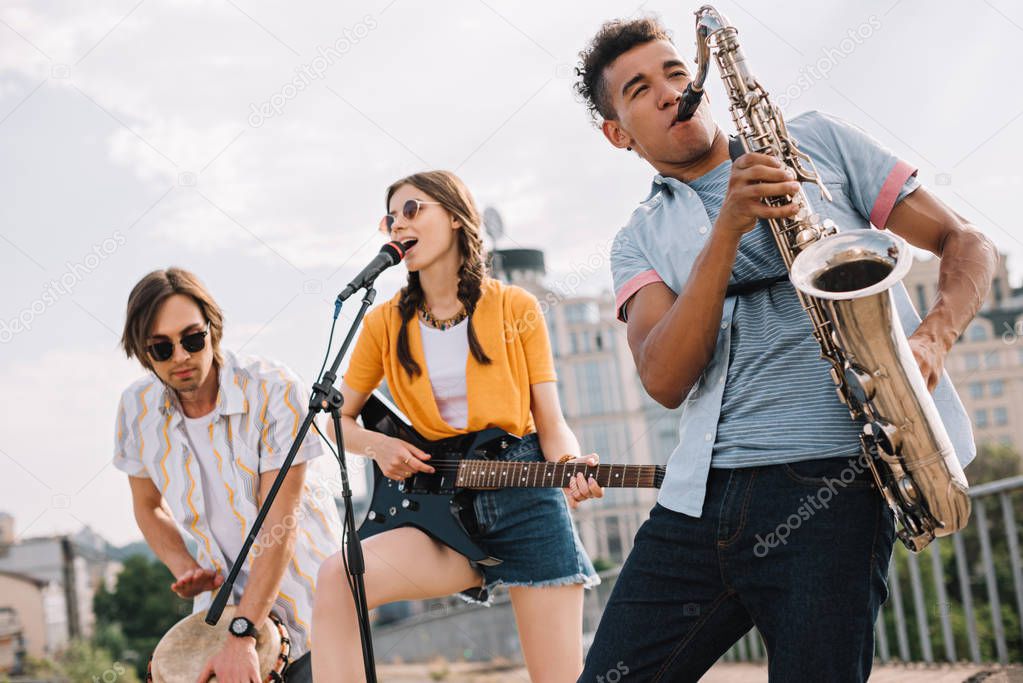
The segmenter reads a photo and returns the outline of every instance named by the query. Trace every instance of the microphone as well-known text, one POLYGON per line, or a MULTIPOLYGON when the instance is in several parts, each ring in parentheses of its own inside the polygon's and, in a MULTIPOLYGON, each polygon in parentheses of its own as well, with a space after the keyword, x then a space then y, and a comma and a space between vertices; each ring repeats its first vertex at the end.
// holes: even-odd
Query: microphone
POLYGON ((410 240, 403 243, 396 241, 389 242, 382 246, 378 255, 337 295, 336 306, 340 308, 340 304, 359 290, 371 285, 382 271, 400 262, 406 254, 407 250, 415 244, 417 240, 410 240))

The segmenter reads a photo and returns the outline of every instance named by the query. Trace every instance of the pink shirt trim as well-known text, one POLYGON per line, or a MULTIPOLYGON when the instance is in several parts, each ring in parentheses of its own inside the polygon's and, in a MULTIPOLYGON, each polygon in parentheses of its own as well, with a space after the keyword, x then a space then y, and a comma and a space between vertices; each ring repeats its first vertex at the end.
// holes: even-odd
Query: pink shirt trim
POLYGON ((887 177, 875 201, 870 214, 870 222, 877 228, 884 229, 897 198, 906 181, 915 173, 916 169, 904 161, 899 160, 887 177))
POLYGON ((625 322, 626 320, 622 308, 628 301, 638 290, 647 285, 657 282, 664 282, 654 269, 652 269, 640 273, 631 278, 621 289, 616 296, 616 308, 618 320, 625 322))

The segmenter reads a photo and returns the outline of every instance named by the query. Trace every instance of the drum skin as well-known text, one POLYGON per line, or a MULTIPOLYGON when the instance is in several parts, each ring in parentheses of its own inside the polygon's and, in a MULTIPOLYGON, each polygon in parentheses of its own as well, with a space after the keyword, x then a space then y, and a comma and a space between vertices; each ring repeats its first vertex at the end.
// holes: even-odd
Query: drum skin
MULTIPOLYGON (((208 660, 222 648, 227 639, 235 637, 229 634, 226 626, 233 618, 235 607, 227 606, 217 626, 210 626, 204 622, 205 613, 195 613, 183 619, 170 629, 159 642, 153 653, 149 669, 150 679, 156 683, 195 683, 208 660)), ((260 627, 256 647, 262 681, 280 680, 280 675, 287 662, 290 646, 284 627, 272 614, 260 627)), ((215 676, 208 680, 215 681, 215 676)))

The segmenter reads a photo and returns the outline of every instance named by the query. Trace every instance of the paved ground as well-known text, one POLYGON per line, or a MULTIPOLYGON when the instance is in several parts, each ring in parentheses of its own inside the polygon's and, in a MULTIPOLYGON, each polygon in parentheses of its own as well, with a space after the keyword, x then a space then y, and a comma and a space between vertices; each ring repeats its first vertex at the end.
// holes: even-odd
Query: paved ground
MULTIPOLYGON (((450 664, 437 663, 432 665, 381 666, 378 671, 378 679, 383 683, 528 683, 529 679, 524 669, 509 666, 450 664)), ((876 683, 1023 683, 1023 668, 1000 669, 994 666, 915 666, 909 667, 893 666, 875 667, 869 681, 876 683)), ((765 683, 767 679, 766 667, 754 664, 718 664, 701 680, 706 683, 765 683)))

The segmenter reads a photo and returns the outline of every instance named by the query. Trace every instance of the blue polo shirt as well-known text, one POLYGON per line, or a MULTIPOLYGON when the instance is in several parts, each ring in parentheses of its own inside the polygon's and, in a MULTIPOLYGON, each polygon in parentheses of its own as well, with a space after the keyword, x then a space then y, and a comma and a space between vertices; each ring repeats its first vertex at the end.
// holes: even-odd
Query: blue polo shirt
MULTIPOLYGON (((800 310, 793 285, 787 280, 749 295, 726 297, 714 356, 685 400, 679 427, 679 442, 671 455, 658 501, 670 509, 696 517, 701 516, 709 468, 775 464, 858 453, 861 425, 854 422, 836 396, 827 361, 821 359, 806 313, 800 310)), ((699 251, 704 247, 723 200, 732 162, 727 162, 688 184, 667 176, 655 175, 651 191, 616 237, 611 252, 611 265, 620 320, 623 306, 642 286, 661 281, 677 294, 684 287, 699 251)), ((814 212, 833 220, 841 231, 884 226, 895 204, 919 186, 914 169, 855 126, 818 112, 807 112, 787 122, 790 133, 813 160, 834 201, 828 203, 814 184, 803 185, 814 212)), ((741 240, 731 280, 740 283, 786 272, 765 221, 741 240)), ((976 455, 969 419, 946 373, 933 394, 960 463, 965 467, 976 455)), ((893 291, 897 313, 908 336, 921 322, 901 282, 893 291)))

